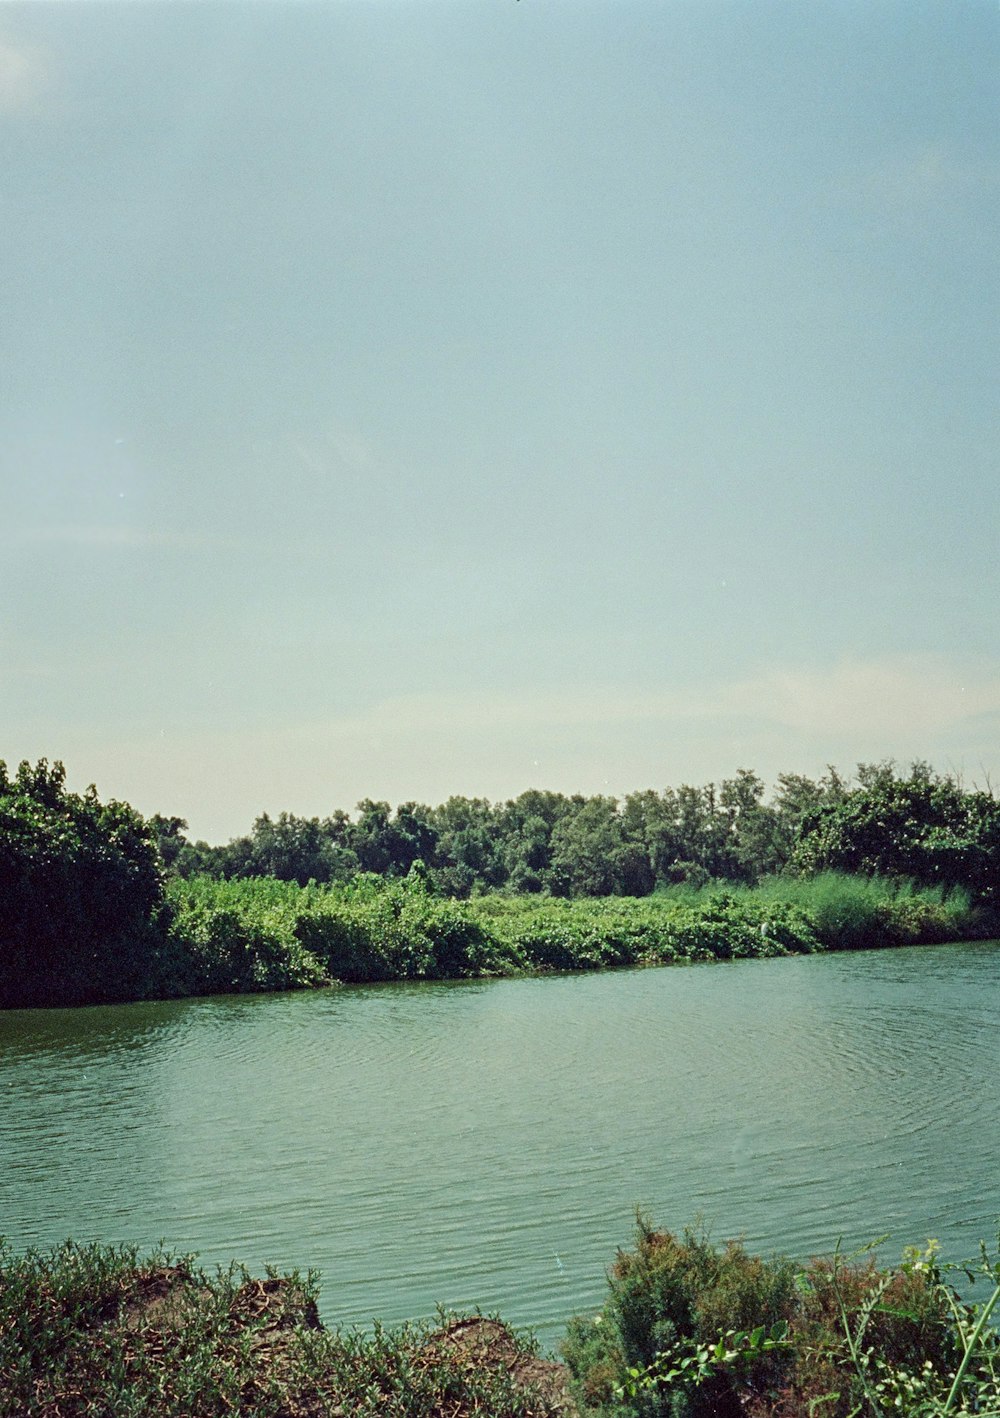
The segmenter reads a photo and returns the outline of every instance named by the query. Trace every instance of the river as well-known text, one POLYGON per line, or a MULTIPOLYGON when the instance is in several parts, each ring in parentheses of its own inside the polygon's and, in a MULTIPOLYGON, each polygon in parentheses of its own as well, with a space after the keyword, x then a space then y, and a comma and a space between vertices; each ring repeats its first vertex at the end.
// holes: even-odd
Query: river
POLYGON ((804 1255, 892 1232, 886 1255, 935 1235, 955 1259, 995 1236, 1000 1207, 1000 942, 609 973, 448 984, 389 985, 277 996, 231 997, 73 1010, 0 1012, 0 1230, 17 1249, 73 1238, 197 1251, 202 1261, 321 1270, 323 1319, 348 1324, 432 1316, 437 1305, 497 1311, 554 1347, 570 1314, 599 1306, 614 1249, 629 1243, 639 1205, 660 1225, 678 1229, 701 1214, 717 1239, 741 1233, 751 1248, 804 1255))

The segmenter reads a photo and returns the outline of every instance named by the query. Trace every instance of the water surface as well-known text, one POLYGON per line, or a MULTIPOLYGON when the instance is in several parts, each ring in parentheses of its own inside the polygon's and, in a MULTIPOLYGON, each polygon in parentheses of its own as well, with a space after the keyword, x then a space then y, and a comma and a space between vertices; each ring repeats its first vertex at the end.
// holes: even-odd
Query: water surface
POLYGON ((206 999, 77 1010, 0 1012, 0 1231, 18 1248, 73 1238, 158 1243, 215 1261, 322 1270, 322 1314, 329 1323, 432 1316, 437 1304, 498 1310, 555 1345, 570 1314, 600 1304, 605 1266, 631 1235, 637 1204, 661 1224, 678 1228, 702 1213, 717 1237, 742 1233, 752 1247, 802 1255, 890 1231, 899 1245, 937 1235, 956 1259, 995 1234, 1000 1198, 996 1153, 1000 1132, 1000 943, 978 944, 505 981, 365 987, 292 995, 206 999))

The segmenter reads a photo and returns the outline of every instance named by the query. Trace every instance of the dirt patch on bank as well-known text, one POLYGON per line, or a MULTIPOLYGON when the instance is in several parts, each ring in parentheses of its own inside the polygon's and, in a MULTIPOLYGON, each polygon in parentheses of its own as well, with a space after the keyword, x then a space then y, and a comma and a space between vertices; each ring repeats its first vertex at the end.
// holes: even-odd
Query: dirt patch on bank
POLYGON ((537 1415, 571 1415, 578 1412, 569 1392, 569 1373, 565 1365, 533 1355, 519 1344, 510 1328, 501 1321, 480 1317, 457 1318, 430 1336, 417 1355, 416 1362, 430 1364, 448 1358, 475 1371, 492 1370, 509 1374, 526 1395, 538 1395, 537 1415))
POLYGON ((121 1271, 89 1313, 82 1310, 58 1340, 39 1345, 28 1381, 17 1398, 0 1390, 0 1418, 116 1418, 127 1400, 128 1411, 188 1418, 359 1418, 571 1418, 577 1411, 570 1397, 568 1372, 563 1365, 539 1357, 502 1321, 479 1316, 454 1318, 430 1333, 420 1326, 368 1336, 324 1330, 311 1294, 294 1278, 252 1279, 244 1273, 213 1279, 181 1262, 121 1271))

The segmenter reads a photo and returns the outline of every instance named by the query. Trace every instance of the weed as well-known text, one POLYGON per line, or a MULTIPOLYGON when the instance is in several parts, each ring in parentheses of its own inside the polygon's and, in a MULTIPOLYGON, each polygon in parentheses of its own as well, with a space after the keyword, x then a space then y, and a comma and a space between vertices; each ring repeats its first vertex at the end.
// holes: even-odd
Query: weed
POLYGON ((178 1261, 163 1253, 141 1259, 135 1250, 66 1244, 52 1251, 16 1257, 0 1243, 0 1416, 8 1418, 213 1418, 239 1413, 259 1418, 344 1418, 540 1418, 561 1411, 564 1396, 558 1366, 539 1359, 530 1340, 518 1337, 499 1321, 473 1317, 392 1331, 376 1326, 374 1334, 327 1332, 319 1326, 315 1303, 315 1275, 253 1279, 238 1265, 209 1277, 189 1257, 178 1261))
POLYGON ((839 1250, 800 1269, 787 1260, 750 1257, 737 1242, 714 1247, 702 1229, 677 1235, 656 1231, 640 1216, 634 1250, 618 1255, 609 1275, 609 1295, 598 1321, 572 1321, 564 1348, 584 1412, 630 1418, 830 1418, 943 1418, 1000 1415, 1000 1338, 988 1322, 1000 1301, 1000 1264, 983 1254, 975 1267, 940 1267, 933 1242, 925 1250, 907 1249, 899 1267, 880 1267, 870 1246, 848 1257, 839 1250), (984 1304, 969 1305, 949 1282, 948 1271, 961 1268, 967 1280, 986 1278, 992 1291, 984 1304))

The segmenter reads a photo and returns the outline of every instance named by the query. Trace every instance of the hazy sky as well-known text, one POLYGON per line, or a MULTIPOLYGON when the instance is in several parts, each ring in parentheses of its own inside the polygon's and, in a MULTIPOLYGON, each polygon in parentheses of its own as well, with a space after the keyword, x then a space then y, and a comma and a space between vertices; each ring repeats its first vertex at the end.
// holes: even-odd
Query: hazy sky
POLYGON ((920 756, 971 781, 1000 780, 1000 480, 997 463, 1000 230, 1000 7, 995 0, 462 0, 76 4, 0 6, 0 479, 4 529, 0 598, 0 758, 63 758, 73 785, 188 818, 192 835, 224 841, 266 810, 324 814, 368 796, 440 802, 454 792, 503 799, 531 786, 597 793, 721 778, 746 765, 764 775, 920 756))

